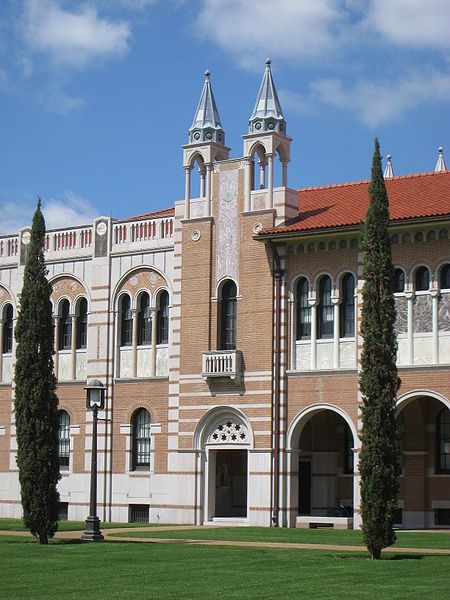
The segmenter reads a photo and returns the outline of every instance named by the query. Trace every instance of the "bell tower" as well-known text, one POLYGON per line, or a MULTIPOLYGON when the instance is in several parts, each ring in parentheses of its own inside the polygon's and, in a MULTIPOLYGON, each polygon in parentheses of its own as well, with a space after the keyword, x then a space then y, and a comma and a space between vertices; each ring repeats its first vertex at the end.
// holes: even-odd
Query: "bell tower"
POLYGON ((274 208, 273 180, 274 160, 277 154, 282 165, 282 188, 287 188, 287 166, 290 161, 290 144, 292 140, 286 134, 286 124, 271 73, 271 60, 267 58, 265 71, 253 111, 250 117, 248 125, 248 133, 243 136, 244 144, 245 176, 245 212, 261 208, 274 208), (261 201, 253 207, 251 190, 266 189, 267 193, 264 197, 265 206, 261 206, 261 201), (259 169, 259 186, 255 182, 256 171, 255 159, 259 169), (267 168, 267 182, 266 179, 266 166, 267 168))
POLYGON ((191 218, 191 172, 195 165, 198 166, 200 177, 200 198, 204 200, 203 205, 202 216, 211 216, 211 186, 213 165, 214 161, 227 160, 230 150, 224 145, 225 139, 225 133, 222 127, 218 111, 211 86, 209 70, 206 70, 204 84, 193 122, 188 135, 188 144, 183 146, 183 167, 186 173, 185 194, 185 219, 191 218))

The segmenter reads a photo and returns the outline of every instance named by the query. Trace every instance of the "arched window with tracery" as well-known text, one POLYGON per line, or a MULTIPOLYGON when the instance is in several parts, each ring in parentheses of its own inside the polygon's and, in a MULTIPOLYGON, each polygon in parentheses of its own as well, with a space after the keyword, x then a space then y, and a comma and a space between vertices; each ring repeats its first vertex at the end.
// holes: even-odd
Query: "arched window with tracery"
POLYGON ((404 292, 405 284, 405 275, 404 271, 400 268, 396 268, 394 274, 394 293, 402 293, 404 292))
POLYGON ((219 312, 219 350, 236 350, 236 306, 237 290, 236 285, 232 280, 228 280, 223 283, 221 290, 221 296, 219 312))
POLYGON ((151 321, 150 298, 148 293, 145 292, 141 294, 139 299, 138 322, 138 345, 147 345, 151 344, 151 321))
POLYGON ((146 409, 142 408, 134 412, 132 419, 132 453, 131 470, 150 470, 150 452, 151 448, 150 425, 150 414, 146 409))
POLYGON ((311 335, 311 307, 308 302, 309 288, 309 283, 305 277, 300 277, 297 283, 296 290, 297 309, 296 322, 296 340, 310 339, 311 335))
POLYGON ((437 440, 436 438, 437 446, 437 472, 449 474, 450 472, 450 411, 448 408, 444 408, 437 414, 436 432, 437 440))
POLYGON ((355 285, 354 276, 350 273, 346 273, 342 280, 341 289, 340 320, 340 337, 354 337, 355 333, 355 299, 354 295, 355 285))
POLYGON ((59 418, 59 428, 58 451, 60 469, 68 469, 70 461, 70 417, 68 413, 64 410, 60 410, 58 414, 59 418))
POLYGON ((126 294, 122 296, 120 303, 120 321, 121 325, 120 346, 132 346, 133 330, 133 321, 130 303, 131 305, 130 297, 126 294))
POLYGON ((159 298, 159 305, 157 315, 157 344, 168 344, 169 332, 169 297, 168 292, 164 290, 160 293, 159 298))
POLYGON ((88 307, 86 298, 81 298, 78 304, 78 309, 76 329, 77 338, 76 343, 76 349, 85 349, 87 346, 88 314, 88 307))
POLYGON ((323 276, 319 282, 317 325, 317 338, 328 338, 333 337, 334 320, 333 315, 333 307, 331 299, 331 292, 332 288, 331 283, 331 278, 328 276, 323 276))
POLYGON ((70 305, 68 300, 63 300, 60 305, 59 328, 59 335, 58 350, 64 350, 71 349, 72 333, 72 318, 70 315, 70 305))
POLYGON ((7 304, 3 311, 3 346, 2 351, 4 354, 8 354, 12 352, 13 340, 13 308, 11 304, 7 304))
POLYGON ((415 287, 415 291, 428 291, 430 282, 430 273, 428 267, 422 266, 416 269, 414 280, 415 287))

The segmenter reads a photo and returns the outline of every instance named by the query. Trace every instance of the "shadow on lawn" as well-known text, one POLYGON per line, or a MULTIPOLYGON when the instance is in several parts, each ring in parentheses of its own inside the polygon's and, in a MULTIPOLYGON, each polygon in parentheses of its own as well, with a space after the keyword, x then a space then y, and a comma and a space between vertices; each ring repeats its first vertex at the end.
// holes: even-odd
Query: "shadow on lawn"
MULTIPOLYGON (((425 557, 423 555, 415 554, 396 554, 394 555, 382 554, 380 560, 388 561, 397 560, 421 560, 425 557)), ((363 561, 372 560, 371 556, 364 554, 356 555, 358 554, 328 554, 327 557, 331 558, 340 559, 365 560, 363 561)))

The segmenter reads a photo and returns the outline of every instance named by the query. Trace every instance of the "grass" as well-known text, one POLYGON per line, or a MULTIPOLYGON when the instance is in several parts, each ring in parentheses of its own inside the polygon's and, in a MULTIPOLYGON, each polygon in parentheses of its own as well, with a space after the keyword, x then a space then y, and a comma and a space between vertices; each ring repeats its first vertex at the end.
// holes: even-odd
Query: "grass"
MULTIPOLYGON (((29 531, 24 525, 22 519, 0 518, 0 531, 29 531)), ((85 527, 85 521, 59 521, 58 531, 84 531, 85 527)), ((113 523, 101 522, 101 529, 123 528, 142 527, 153 527, 157 524, 143 523, 113 523)))
MULTIPOLYGON (((176 530, 168 531, 140 531, 115 534, 118 536, 148 538, 152 537, 178 539, 251 541, 266 542, 326 544, 351 546, 354 545, 364 545, 361 531, 345 530, 317 529, 299 529, 247 527, 219 527, 221 528, 176 530)), ((437 548, 450 549, 450 532, 401 532, 397 533, 396 547, 412 548, 437 548)))
POLYGON ((395 599, 422 600, 427 597, 436 600, 447 599, 450 580, 447 556, 386 556, 383 560, 373 561, 360 553, 334 553, 327 551, 302 551, 282 549, 192 546, 174 544, 142 544, 106 542, 100 544, 84 543, 63 543, 44 546, 23 540, 16 542, 11 537, 0 541, 0 563, 2 567, 1 595, 3 599, 35 598, 56 599, 76 599, 155 598, 192 600, 224 597, 230 599, 274 598, 312 600, 395 599))

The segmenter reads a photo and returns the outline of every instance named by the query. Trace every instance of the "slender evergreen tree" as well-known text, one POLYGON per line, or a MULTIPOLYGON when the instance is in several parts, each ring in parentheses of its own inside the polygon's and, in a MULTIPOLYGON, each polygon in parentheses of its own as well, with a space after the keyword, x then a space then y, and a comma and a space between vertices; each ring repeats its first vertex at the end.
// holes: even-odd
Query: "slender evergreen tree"
POLYGON ((395 314, 394 287, 394 268, 392 262, 390 237, 388 232, 389 218, 389 204, 382 171, 378 139, 375 140, 369 195, 370 201, 365 220, 361 227, 361 247, 364 253, 363 264, 363 277, 364 281, 361 331, 363 339, 363 345, 359 383, 362 396, 362 426, 359 468, 361 476, 361 504, 362 526, 365 542, 373 559, 379 559, 382 549, 394 543, 393 516, 398 490, 399 467, 397 458, 398 438, 395 410, 396 395, 400 385, 396 364, 397 343, 394 331, 395 314))
POLYGON ((58 442, 58 424, 56 381, 53 369, 54 340, 53 335, 52 310, 50 301, 51 287, 46 277, 47 272, 44 260, 45 223, 39 200, 34 216, 24 272, 23 288, 20 297, 20 306, 15 333, 17 344, 15 374, 15 416, 17 439, 17 461, 25 526, 44 544, 55 534, 58 524, 58 510, 59 494, 57 490, 59 476, 58 442))

